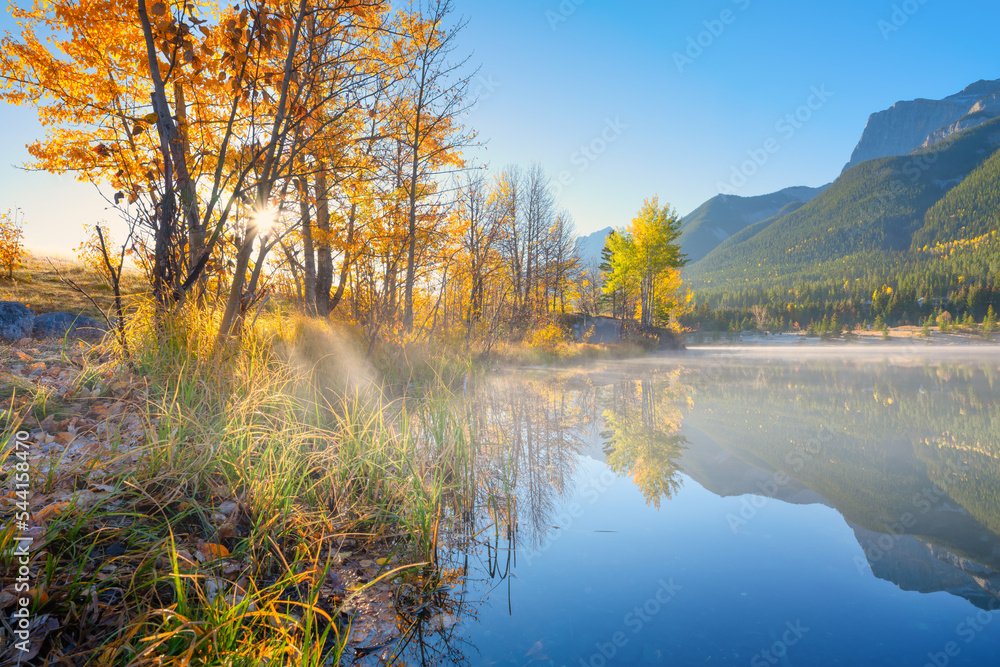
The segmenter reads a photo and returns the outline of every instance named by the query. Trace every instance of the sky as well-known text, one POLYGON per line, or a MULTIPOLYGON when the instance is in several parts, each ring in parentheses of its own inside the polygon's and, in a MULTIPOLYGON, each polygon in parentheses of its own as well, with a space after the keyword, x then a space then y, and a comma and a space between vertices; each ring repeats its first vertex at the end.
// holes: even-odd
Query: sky
MULTIPOLYGON (((472 83, 479 100, 466 119, 484 144, 467 155, 497 171, 510 164, 539 163, 551 177, 558 203, 573 216, 579 234, 627 224, 646 198, 656 194, 684 215, 720 192, 750 197, 797 185, 818 186, 835 180, 849 159, 870 115, 901 100, 945 97, 980 79, 1000 79, 1000 50, 996 45, 1000 3, 990 0, 666 0, 455 0, 456 11, 469 21, 458 37, 458 49, 480 68, 472 83)), ((95 187, 72 178, 19 170, 28 156, 24 145, 42 135, 32 110, 0 106, 0 212, 19 207, 26 220, 26 244, 42 253, 67 254, 85 237, 83 225, 116 220, 95 187)), ((0 28, 14 29, 9 16, 3 16, 0 28)))

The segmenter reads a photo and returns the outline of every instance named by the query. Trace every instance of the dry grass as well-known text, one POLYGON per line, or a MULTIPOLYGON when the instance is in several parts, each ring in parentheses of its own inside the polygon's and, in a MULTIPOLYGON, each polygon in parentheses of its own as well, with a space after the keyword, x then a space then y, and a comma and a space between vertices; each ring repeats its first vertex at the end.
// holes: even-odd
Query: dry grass
MULTIPOLYGON (((408 623, 396 591, 404 587, 415 614, 434 613, 429 603, 447 575, 435 567, 441 520, 464 503, 469 436, 463 415, 453 412, 445 390, 427 384, 419 397, 388 403, 357 361, 349 370, 342 361, 351 351, 319 322, 268 320, 246 334, 240 346, 221 353, 212 349, 213 320, 205 313, 192 313, 153 332, 140 304, 129 330, 137 371, 130 375, 110 348, 73 344, 3 348, 0 377, 10 395, 3 405, 8 438, 20 428, 32 431, 26 462, 32 483, 28 534, 34 539, 31 559, 33 647, 37 654, 74 665, 330 665, 398 634, 408 623)), ((10 582, 18 566, 10 548, 17 537, 14 448, 1 448, 0 569, 10 582)), ((0 604, 9 606, 15 591, 3 589, 0 604)))
MULTIPOLYGON (((23 266, 15 271, 13 280, 0 279, 0 300, 19 302, 29 306, 37 315, 60 310, 101 319, 101 315, 90 300, 67 285, 60 277, 68 278, 87 291, 106 311, 112 307, 113 296, 111 287, 100 272, 75 261, 60 259, 50 259, 32 255, 25 261, 23 266)), ((126 271, 123 280, 123 293, 131 295, 142 294, 147 288, 142 276, 135 271, 126 271)))

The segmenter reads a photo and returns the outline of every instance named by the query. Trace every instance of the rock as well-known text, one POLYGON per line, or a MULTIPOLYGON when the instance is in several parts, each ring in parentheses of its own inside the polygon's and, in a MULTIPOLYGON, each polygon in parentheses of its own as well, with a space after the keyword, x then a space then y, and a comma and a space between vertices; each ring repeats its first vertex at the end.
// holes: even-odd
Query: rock
POLYGON ((14 343, 30 335, 36 318, 32 310, 22 304, 16 302, 2 301, 0 305, 0 339, 9 343, 14 343))
POLYGON ((1000 92, 1000 80, 976 82, 959 93, 940 100, 921 99, 899 102, 890 109, 873 114, 869 119, 862 137, 845 170, 864 161, 877 158, 908 154, 916 149, 929 146, 962 129, 967 129, 981 123, 975 122, 978 117, 984 123, 995 107, 994 93, 1000 92))
POLYGON ((38 339, 52 337, 61 338, 67 335, 74 338, 96 339, 104 335, 106 327, 96 319, 66 312, 53 312, 37 316, 34 320, 32 331, 33 337, 38 339))
POLYGON ((1000 116, 1000 91, 980 100, 971 108, 967 114, 957 121, 936 131, 927 138, 920 148, 927 148, 942 141, 959 132, 974 128, 1000 116))

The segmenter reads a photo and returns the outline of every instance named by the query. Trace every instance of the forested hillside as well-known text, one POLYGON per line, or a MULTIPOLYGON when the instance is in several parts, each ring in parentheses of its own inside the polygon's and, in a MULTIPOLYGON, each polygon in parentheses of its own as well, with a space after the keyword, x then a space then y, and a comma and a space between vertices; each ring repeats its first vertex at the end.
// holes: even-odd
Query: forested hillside
POLYGON ((752 197, 743 197, 719 194, 682 219, 682 234, 680 240, 684 252, 691 263, 700 260, 722 243, 751 225, 773 217, 787 213, 818 195, 824 189, 800 186, 788 188, 775 193, 752 197))
POLYGON ((785 328, 835 316, 843 325, 871 321, 879 317, 888 322, 918 324, 946 309, 951 317, 984 318, 990 306, 1000 311, 997 282, 1000 271, 1000 119, 955 135, 933 147, 907 156, 870 160, 848 170, 822 194, 797 209, 750 226, 732 236, 702 260, 685 269, 700 307, 691 322, 706 324, 706 305, 718 309, 708 328, 745 324, 754 305, 767 307, 770 327, 785 328))

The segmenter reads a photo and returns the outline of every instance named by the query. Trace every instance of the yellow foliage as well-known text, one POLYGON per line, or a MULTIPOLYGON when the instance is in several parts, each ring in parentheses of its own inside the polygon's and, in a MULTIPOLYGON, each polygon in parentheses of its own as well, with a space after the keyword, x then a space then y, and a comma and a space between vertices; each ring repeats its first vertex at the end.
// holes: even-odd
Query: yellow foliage
POLYGON ((19 220, 16 210, 13 214, 9 210, 0 216, 0 265, 6 270, 8 279, 13 278, 13 271, 20 266, 26 254, 23 244, 23 230, 24 220, 22 216, 19 220))
POLYGON ((82 264, 95 270, 110 284, 112 277, 109 275, 101 248, 100 239, 97 232, 98 225, 104 238, 109 255, 114 252, 115 244, 110 235, 107 225, 103 224, 96 225, 84 225, 84 229, 90 229, 87 239, 75 248, 75 253, 82 264))
POLYGON ((534 330, 528 342, 530 347, 541 349, 548 351, 555 351, 561 344, 565 342, 565 335, 561 328, 552 323, 546 326, 534 330))

